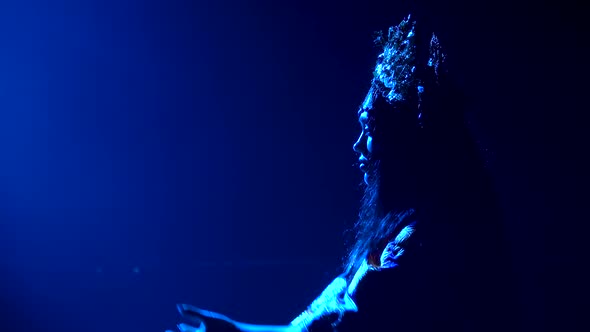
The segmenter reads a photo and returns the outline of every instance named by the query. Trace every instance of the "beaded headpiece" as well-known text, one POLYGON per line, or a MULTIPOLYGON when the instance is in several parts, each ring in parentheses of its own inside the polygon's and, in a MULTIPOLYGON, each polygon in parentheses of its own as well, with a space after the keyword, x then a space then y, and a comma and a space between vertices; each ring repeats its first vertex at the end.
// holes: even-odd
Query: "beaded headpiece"
POLYGON ((415 27, 416 23, 410 20, 410 15, 398 25, 389 28, 386 37, 381 31, 376 34, 375 43, 383 49, 377 60, 377 64, 373 73, 372 89, 380 94, 391 104, 402 102, 417 101, 418 117, 421 118, 421 101, 427 90, 437 85, 440 74, 444 71, 445 54, 443 54, 438 38, 433 34, 431 38, 427 62, 424 57, 420 57, 417 51, 417 44, 415 27))

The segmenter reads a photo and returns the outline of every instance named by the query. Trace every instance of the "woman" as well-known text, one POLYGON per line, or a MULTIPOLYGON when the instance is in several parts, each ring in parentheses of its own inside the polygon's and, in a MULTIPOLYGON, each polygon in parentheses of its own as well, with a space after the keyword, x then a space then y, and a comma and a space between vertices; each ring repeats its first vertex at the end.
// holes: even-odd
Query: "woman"
POLYGON ((510 292, 507 281, 506 246, 502 241, 498 211, 492 190, 481 163, 477 148, 464 125, 461 98, 450 83, 444 68, 445 57, 436 37, 424 35, 408 17, 397 26, 389 29, 387 35, 379 35, 375 41, 384 49, 378 58, 370 90, 358 112, 361 134, 353 149, 359 156, 359 166, 364 175, 365 191, 358 221, 355 226, 356 240, 349 253, 343 271, 305 311, 288 325, 280 326, 253 325, 236 322, 224 316, 187 305, 179 305, 180 313, 200 329, 184 324, 178 326, 183 331, 204 330, 210 332, 229 331, 466 331, 509 330, 510 292))

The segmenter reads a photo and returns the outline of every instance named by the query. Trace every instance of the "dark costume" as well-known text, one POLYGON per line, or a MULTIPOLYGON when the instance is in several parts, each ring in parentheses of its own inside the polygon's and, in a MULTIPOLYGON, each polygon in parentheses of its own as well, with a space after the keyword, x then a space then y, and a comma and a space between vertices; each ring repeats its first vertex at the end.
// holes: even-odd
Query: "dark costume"
POLYGON ((392 331, 396 332, 449 331, 461 332, 490 331, 513 331, 511 293, 505 278, 504 263, 501 259, 503 248, 493 248, 489 256, 481 255, 481 250, 473 248, 474 252, 464 254, 474 238, 466 239, 470 233, 453 224, 437 225, 422 225, 416 221, 411 221, 386 245, 377 262, 366 261, 352 277, 343 275, 335 279, 307 310, 294 320, 291 324, 301 327, 301 331, 336 331, 340 332, 357 331, 392 331), (497 250, 497 257, 492 251, 497 250))
POLYGON ((420 234, 419 222, 412 222, 406 226, 386 245, 377 262, 366 261, 351 278, 344 275, 337 277, 305 312, 292 322, 293 325, 302 326, 304 330, 315 331, 420 331, 465 331, 462 326, 464 316, 456 290, 458 285, 453 285, 452 262, 448 261, 437 264, 433 260, 428 241, 424 241, 426 235, 420 234), (436 265, 448 265, 443 268, 436 265))

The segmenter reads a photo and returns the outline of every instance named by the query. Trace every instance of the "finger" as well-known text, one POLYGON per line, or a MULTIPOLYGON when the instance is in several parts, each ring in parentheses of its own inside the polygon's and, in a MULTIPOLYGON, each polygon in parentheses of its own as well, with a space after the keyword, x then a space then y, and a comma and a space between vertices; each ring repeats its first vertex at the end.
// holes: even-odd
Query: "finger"
POLYGON ((205 330, 204 326, 201 324, 199 328, 186 324, 182 323, 177 325, 180 332, 204 332, 205 330))
POLYGON ((221 314, 215 312, 204 310, 188 304, 178 304, 177 307, 180 313, 184 318, 193 319, 199 321, 222 320, 220 321, 232 322, 232 320, 225 316, 221 314))
POLYGON ((186 304, 177 304, 177 309, 183 318, 184 318, 200 322, 205 318, 198 312, 201 310, 193 306, 186 304))

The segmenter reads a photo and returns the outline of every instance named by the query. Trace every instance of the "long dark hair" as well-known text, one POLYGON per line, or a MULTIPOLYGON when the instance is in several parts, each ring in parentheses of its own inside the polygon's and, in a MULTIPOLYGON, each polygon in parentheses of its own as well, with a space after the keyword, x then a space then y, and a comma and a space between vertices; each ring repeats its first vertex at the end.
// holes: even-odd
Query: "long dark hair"
MULTIPOLYGON (((354 237, 344 264, 345 273, 350 279, 361 264, 377 252, 403 227, 411 222, 417 225, 414 237, 418 236, 425 263, 427 271, 446 270, 452 279, 471 324, 478 324, 477 330, 493 330, 514 317, 514 285, 509 242, 505 236, 501 208, 480 145, 471 132, 466 119, 466 99, 449 74, 441 66, 416 66, 417 82, 425 93, 419 94, 416 86, 408 88, 405 100, 392 102, 388 100, 382 84, 372 84, 373 104, 368 113, 373 126, 374 141, 380 145, 372 159, 369 172, 373 181, 366 185, 358 220, 352 230, 354 237)), ((416 63, 425 63, 428 52, 416 52, 416 63)), ((424 41, 425 35, 417 31, 417 36, 424 41)))
POLYGON ((446 73, 436 73, 432 71, 423 73, 421 81, 428 93, 422 95, 420 100, 410 98, 402 103, 389 103, 378 90, 374 95, 373 107, 368 113, 374 124, 374 141, 378 141, 382 148, 370 166, 372 182, 366 186, 358 219, 353 230, 355 238, 345 262, 345 271, 353 273, 356 267, 372 252, 379 249, 390 236, 407 223, 418 220, 423 227, 429 224, 439 227, 446 225, 466 233, 464 241, 478 236, 477 245, 495 245, 491 241, 501 235, 501 215, 494 189, 479 146, 466 123, 464 97, 446 73))

